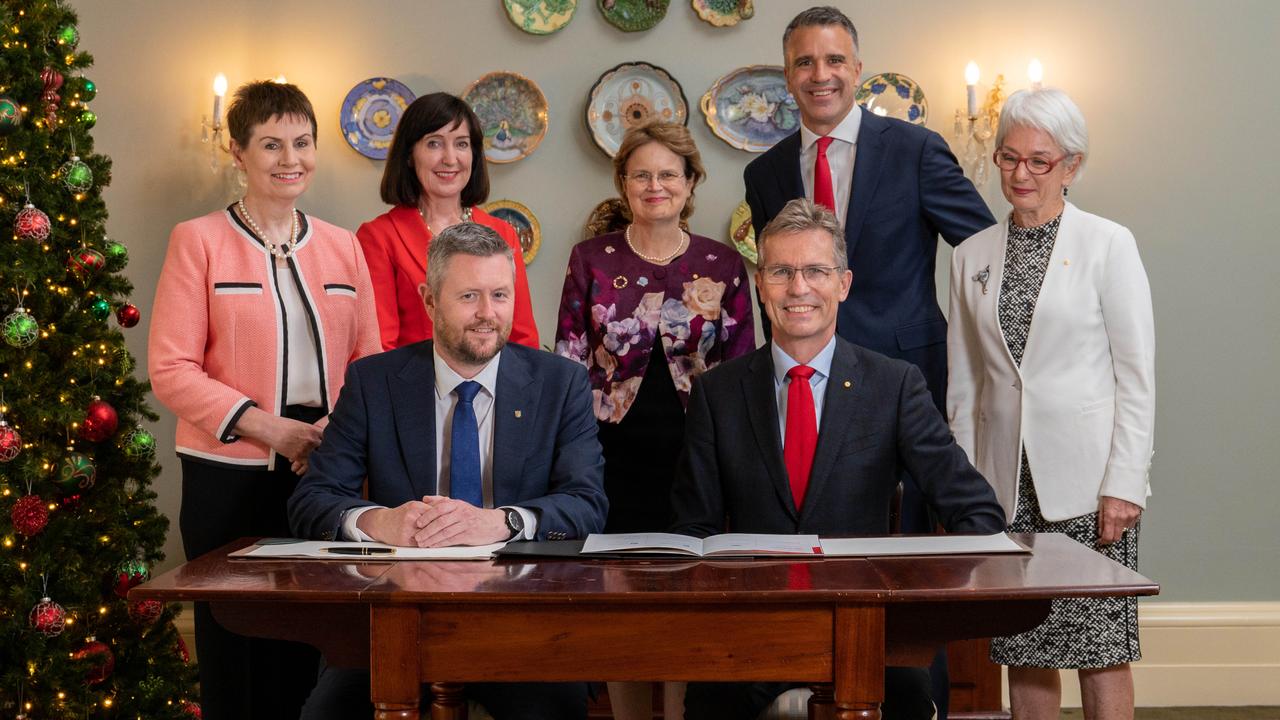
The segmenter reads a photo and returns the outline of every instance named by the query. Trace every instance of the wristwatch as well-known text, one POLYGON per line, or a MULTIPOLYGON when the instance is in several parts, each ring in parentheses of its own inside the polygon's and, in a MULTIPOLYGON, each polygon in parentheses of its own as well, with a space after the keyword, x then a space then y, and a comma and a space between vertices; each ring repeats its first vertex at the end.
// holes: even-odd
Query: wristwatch
POLYGON ((514 538, 523 533, 525 527, 523 515, 516 509, 512 507, 501 508, 505 514, 505 523, 511 534, 509 538, 514 538))

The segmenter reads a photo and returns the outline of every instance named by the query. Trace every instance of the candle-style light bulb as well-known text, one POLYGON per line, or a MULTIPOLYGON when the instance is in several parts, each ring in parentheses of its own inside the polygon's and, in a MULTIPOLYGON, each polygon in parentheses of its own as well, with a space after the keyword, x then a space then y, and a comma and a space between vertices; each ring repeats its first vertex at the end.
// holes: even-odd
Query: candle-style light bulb
POLYGON ((273 82, 277 84, 285 84, 288 82, 286 76, 283 74, 279 74, 273 78, 273 82))
POLYGON ((227 77, 222 73, 218 73, 215 77, 213 83, 214 99, 212 121, 214 128, 220 127, 221 110, 222 102, 227 90, 227 77))
POLYGON ((965 73, 967 104, 968 116, 972 118, 977 117, 977 106, 976 85, 980 77, 980 73, 978 65, 974 61, 970 61, 966 66, 965 73))
POLYGON ((1032 58, 1028 66, 1027 73, 1033 89, 1041 89, 1043 77, 1044 72, 1042 63, 1037 59, 1032 58))

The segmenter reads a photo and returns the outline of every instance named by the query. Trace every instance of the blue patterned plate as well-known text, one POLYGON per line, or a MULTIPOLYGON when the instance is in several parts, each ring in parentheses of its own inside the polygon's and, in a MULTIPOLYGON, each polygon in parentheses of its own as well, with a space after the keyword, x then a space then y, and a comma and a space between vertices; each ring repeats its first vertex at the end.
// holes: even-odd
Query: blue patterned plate
POLYGON ((542 140, 548 129, 548 103, 540 88, 530 79, 513 72, 499 71, 489 73, 472 83, 463 96, 480 120, 484 137, 484 150, 487 161, 494 163, 511 163, 528 156, 542 140))
POLYGON ((340 119, 341 133, 350 146, 362 155, 374 159, 386 159, 395 129, 404 110, 416 97, 413 92, 397 80, 383 77, 375 77, 359 83, 348 92, 341 106, 340 119))
POLYGON ((855 101, 877 115, 898 118, 917 125, 924 125, 927 119, 928 105, 924 94, 918 84, 906 76, 899 73, 886 72, 871 76, 862 83, 855 95, 855 101))
POLYGON ((532 263, 540 248, 541 242, 541 232, 540 223, 528 207, 516 201, 502 199, 483 204, 482 209, 489 214, 510 224, 516 231, 522 249, 523 261, 526 266, 532 263))
POLYGON ((733 147, 751 152, 763 152, 799 128, 800 120, 798 106, 788 90, 781 66, 757 65, 737 69, 720 78, 702 97, 700 105, 709 126, 715 134, 733 147))

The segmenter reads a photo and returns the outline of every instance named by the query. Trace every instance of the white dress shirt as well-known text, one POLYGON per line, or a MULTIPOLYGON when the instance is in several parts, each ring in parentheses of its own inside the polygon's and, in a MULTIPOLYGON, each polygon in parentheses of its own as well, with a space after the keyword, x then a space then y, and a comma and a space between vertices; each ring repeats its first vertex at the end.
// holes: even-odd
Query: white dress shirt
MULTIPOLYGON (((780 437, 785 443, 787 408, 788 385, 787 372, 792 368, 800 364, 779 347, 776 343, 770 342, 774 371, 774 381, 779 423, 780 437)), ((820 429, 824 404, 825 390, 830 373, 836 343, 834 335, 826 345, 807 365, 815 371, 809 380, 813 396, 817 423, 815 427, 820 429)))
MULTIPOLYGON (((851 195, 853 172, 856 155, 856 143, 862 116, 860 108, 855 105, 846 116, 829 134, 833 141, 826 152, 831 173, 837 214, 843 226, 846 219, 848 206, 851 195)), ((817 140, 822 137, 801 124, 801 142, 800 165, 806 199, 814 200, 814 175, 817 157, 817 140)))
MULTIPOLYGON (((448 497, 450 489, 450 445, 453 415, 458 399, 454 391, 458 385, 469 380, 456 373, 433 348, 435 374, 434 393, 435 440, 436 453, 437 483, 436 494, 448 497)), ((494 403, 500 358, 500 352, 476 375, 469 379, 482 385, 472 402, 477 421, 483 501, 485 508, 494 508, 492 460, 494 437, 494 403)), ((343 533, 349 539, 368 541, 373 539, 358 529, 355 522, 361 513, 374 508, 367 507, 348 510, 343 519, 343 533)), ((536 536, 537 517, 531 510, 516 507, 524 520, 524 531, 512 539, 532 539, 536 536)))

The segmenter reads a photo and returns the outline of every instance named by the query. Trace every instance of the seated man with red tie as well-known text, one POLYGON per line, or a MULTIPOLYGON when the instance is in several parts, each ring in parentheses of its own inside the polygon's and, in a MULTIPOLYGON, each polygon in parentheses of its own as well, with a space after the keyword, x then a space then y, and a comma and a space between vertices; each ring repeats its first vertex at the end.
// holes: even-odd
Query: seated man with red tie
MULTIPOLYGON (((773 328, 770 344, 724 364, 695 379, 688 407, 685 446, 673 484, 674 531, 701 537, 721 532, 839 535, 888 533, 889 509, 902 468, 919 480, 923 494, 949 532, 990 534, 1004 530, 1006 518, 989 484, 968 461, 931 398, 920 370, 910 363, 881 355, 836 337, 837 306, 847 295, 852 280, 839 221, 831 211, 802 198, 787 203, 758 237, 757 289, 773 328)), ((795 685, 783 683, 690 683, 686 700, 686 718, 754 718, 778 695, 795 685)), ((887 668, 884 720, 928 720, 935 713, 924 668, 887 668)))

